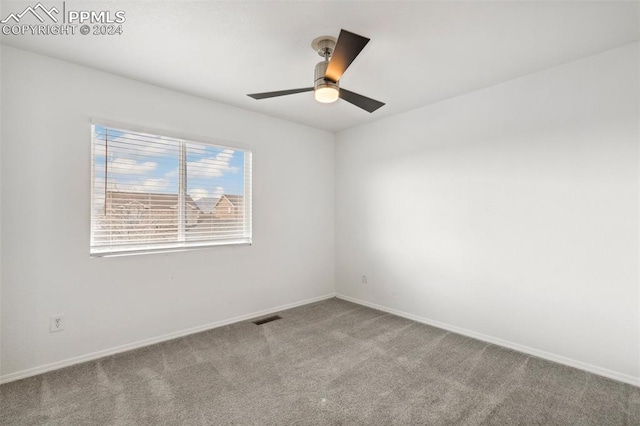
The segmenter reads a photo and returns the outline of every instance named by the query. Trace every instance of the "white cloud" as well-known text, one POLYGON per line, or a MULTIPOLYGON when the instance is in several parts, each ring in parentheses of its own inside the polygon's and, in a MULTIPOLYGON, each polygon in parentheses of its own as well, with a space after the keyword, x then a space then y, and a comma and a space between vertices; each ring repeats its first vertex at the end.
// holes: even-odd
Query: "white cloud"
POLYGON ((131 175, 132 174, 146 174, 154 171, 157 167, 157 163, 148 161, 143 163, 135 160, 124 158, 116 158, 116 159, 108 163, 108 172, 119 174, 131 175))
POLYGON ((154 191, 158 191, 168 188, 169 183, 166 179, 162 178, 151 178, 144 181, 142 186, 143 190, 149 190, 150 192, 154 191))
POLYGON ((190 177, 220 177, 226 172, 237 172, 238 168, 229 165, 233 158, 235 151, 230 149, 224 149, 218 153, 215 157, 209 157, 196 161, 187 163, 187 172, 190 177))
POLYGON ((208 190, 203 188, 194 188, 189 190, 188 193, 194 200, 198 200, 204 198, 217 198, 221 197, 224 193, 224 188, 221 186, 216 186, 212 193, 208 190))
POLYGON ((191 142, 188 142, 186 145, 188 155, 203 155, 207 154, 207 150, 212 148, 213 147, 203 144, 191 142))
POLYGON ((190 195, 193 200, 197 200, 208 197, 208 192, 206 189, 200 188, 195 188, 188 191, 188 195, 190 195))
POLYGON ((216 186, 216 187, 214 191, 214 197, 216 197, 217 198, 222 196, 225 192, 224 193, 224 188, 221 186, 216 186))
POLYGON ((235 151, 231 149, 223 149, 218 155, 221 157, 225 157, 230 159, 233 158, 235 151))

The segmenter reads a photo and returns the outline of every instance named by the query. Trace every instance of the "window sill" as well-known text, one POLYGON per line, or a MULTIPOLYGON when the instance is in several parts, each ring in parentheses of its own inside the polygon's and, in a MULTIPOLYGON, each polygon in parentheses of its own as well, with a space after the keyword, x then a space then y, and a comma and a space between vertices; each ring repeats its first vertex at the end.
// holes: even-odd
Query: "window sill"
POLYGON ((148 247, 150 246, 121 249, 115 251, 99 247, 94 248, 90 253, 90 257, 94 258, 109 257, 115 257, 137 255, 176 252, 196 250, 215 247, 234 246, 241 246, 252 245, 252 240, 239 240, 237 241, 223 241, 217 242, 195 243, 174 244, 163 246, 158 246, 148 247))

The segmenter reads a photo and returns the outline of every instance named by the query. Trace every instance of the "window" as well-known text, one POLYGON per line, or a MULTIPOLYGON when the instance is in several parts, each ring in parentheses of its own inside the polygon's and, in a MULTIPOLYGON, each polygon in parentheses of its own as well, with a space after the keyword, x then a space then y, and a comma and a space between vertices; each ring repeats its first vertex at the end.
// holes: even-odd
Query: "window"
POLYGON ((92 125, 92 165, 91 236, 90 253, 97 256, 113 254, 167 250, 215 245, 251 243, 251 152, 246 150, 97 125, 92 125))

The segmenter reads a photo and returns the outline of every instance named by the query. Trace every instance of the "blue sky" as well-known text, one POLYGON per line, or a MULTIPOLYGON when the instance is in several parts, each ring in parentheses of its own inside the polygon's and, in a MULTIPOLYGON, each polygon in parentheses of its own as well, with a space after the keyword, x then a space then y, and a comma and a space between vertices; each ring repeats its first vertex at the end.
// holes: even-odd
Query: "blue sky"
MULTIPOLYGON (((179 153, 177 140, 172 138, 158 137, 142 133, 116 130, 109 128, 107 132, 107 189, 112 190, 166 193, 178 193, 178 161, 179 153)), ((219 196, 223 194, 243 194, 244 180, 244 159, 245 155, 243 151, 194 142, 187 142, 187 192, 194 199, 219 196)), ((104 189, 105 159, 105 127, 95 125, 94 130, 94 194, 104 189)))

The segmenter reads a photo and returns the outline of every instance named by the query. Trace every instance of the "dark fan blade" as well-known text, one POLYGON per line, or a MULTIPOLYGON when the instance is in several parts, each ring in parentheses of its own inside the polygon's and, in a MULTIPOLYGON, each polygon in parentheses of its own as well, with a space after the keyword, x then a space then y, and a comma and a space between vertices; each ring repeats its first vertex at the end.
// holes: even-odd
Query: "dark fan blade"
POLYGON ((247 95, 257 100, 281 96, 294 94, 304 92, 313 91, 314 89, 312 86, 307 88, 295 89, 262 93, 250 94, 247 95))
POLYGON ((370 39, 358 35, 345 30, 341 30, 333 53, 324 78, 337 82, 346 70, 370 40, 370 39))
POLYGON ((350 103, 371 113, 375 111, 386 104, 378 101, 344 89, 340 87, 339 92, 339 97, 350 103))

